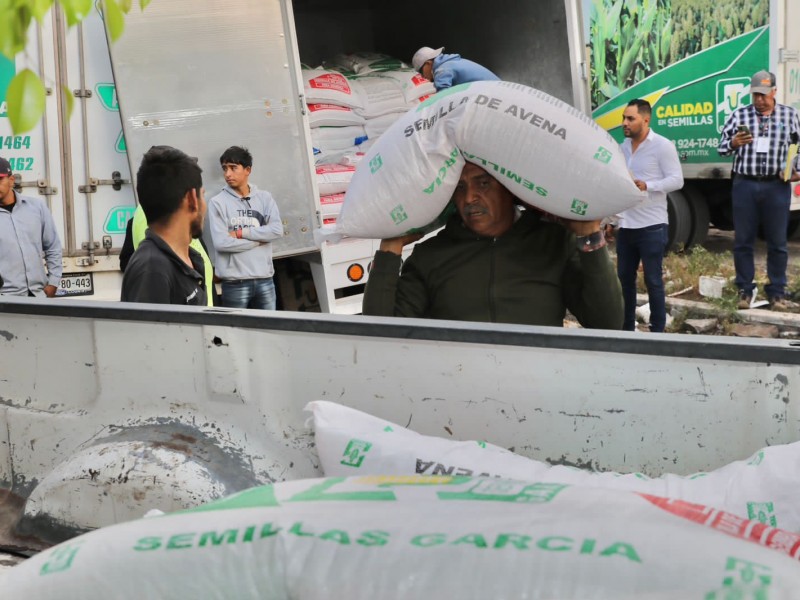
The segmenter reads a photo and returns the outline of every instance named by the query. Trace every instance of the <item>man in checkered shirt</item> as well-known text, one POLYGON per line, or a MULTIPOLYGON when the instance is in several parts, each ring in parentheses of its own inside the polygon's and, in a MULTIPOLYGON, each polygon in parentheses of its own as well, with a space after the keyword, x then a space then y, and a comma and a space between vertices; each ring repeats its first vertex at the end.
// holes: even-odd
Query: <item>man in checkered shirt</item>
POLYGON ((750 90, 752 104, 738 108, 730 116, 724 125, 718 150, 722 156, 734 154, 732 195, 735 235, 734 258, 736 274, 735 282, 739 290, 739 308, 749 308, 755 292, 753 248, 760 224, 767 244, 767 273, 769 282, 764 289, 773 310, 785 310, 793 305, 785 299, 786 271, 788 259, 787 232, 791 194, 790 183, 783 179, 789 146, 800 141, 800 119, 795 109, 775 102, 776 86, 775 75, 767 71, 760 71, 752 76, 750 90))

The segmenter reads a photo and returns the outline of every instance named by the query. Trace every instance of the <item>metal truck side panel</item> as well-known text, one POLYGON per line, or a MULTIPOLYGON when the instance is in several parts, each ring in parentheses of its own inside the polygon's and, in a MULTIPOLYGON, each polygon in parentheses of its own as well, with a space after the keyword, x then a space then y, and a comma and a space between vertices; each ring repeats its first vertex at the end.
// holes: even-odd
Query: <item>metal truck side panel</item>
MULTIPOLYGON (((72 488, 51 475, 54 469, 75 473, 76 466, 58 466, 91 447, 114 446, 116 437, 147 442, 137 432, 156 431, 165 436, 190 436, 186 456, 212 446, 233 465, 243 465, 240 478, 223 486, 228 494, 241 484, 312 476, 320 473, 304 406, 309 400, 326 399, 356 407, 423 433, 457 439, 482 439, 528 456, 557 463, 656 475, 666 472, 687 473, 712 469, 748 456, 762 446, 800 440, 800 349, 789 342, 624 333, 323 315, 312 318, 299 314, 209 309, 203 311, 70 301, 43 305, 24 299, 1 299, 0 308, 4 315, 0 344, 3 354, 0 431, 7 431, 6 467, 0 461, 0 487, 26 499, 44 482, 66 502, 112 502, 124 492, 98 497, 90 472, 72 488)), ((125 494, 138 493, 137 478, 118 480, 131 464, 98 468, 104 486, 122 485, 125 494)), ((208 484, 233 471, 212 461, 196 495, 208 498, 208 484)), ((98 504, 96 512, 120 519, 136 517, 137 505, 119 501, 116 512, 98 504)), ((157 495, 148 487, 149 508, 169 507, 174 500, 168 486, 157 495)))

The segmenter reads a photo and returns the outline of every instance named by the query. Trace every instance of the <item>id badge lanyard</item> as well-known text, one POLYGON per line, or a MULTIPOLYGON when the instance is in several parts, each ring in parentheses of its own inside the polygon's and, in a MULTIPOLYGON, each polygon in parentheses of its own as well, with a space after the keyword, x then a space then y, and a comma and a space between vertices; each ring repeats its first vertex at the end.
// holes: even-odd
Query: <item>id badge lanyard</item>
POLYGON ((768 153, 770 148, 770 118, 759 118, 758 136, 755 143, 756 145, 755 150, 757 154, 768 153))

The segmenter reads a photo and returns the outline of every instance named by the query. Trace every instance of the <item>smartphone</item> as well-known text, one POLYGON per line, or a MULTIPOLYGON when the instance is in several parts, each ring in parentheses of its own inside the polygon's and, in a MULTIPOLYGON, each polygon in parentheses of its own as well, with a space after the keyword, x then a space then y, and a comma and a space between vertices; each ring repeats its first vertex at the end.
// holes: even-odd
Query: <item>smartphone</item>
POLYGON ((738 128, 738 132, 740 133, 744 133, 747 135, 752 137, 751 131, 747 125, 739 125, 738 128))

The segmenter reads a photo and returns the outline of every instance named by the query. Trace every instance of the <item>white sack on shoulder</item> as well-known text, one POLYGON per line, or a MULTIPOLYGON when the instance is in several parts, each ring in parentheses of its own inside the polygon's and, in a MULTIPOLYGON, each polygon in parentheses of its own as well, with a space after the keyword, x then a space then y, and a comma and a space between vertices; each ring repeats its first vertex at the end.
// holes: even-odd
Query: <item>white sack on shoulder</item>
POLYGON ((453 193, 466 160, 483 167, 523 202, 560 217, 582 220, 600 219, 636 205, 647 197, 633 182, 617 142, 584 113, 542 92, 519 84, 494 81, 465 84, 437 94, 404 115, 378 139, 359 168, 349 188, 337 229, 338 234, 367 238, 388 238, 427 228, 442 214, 453 193))
POLYGON ((366 120, 364 126, 366 133, 369 139, 376 140, 388 130, 402 115, 398 113, 392 113, 366 120))
POLYGON ((734 462, 712 472, 683 476, 668 474, 653 479, 639 473, 622 475, 614 472, 595 472, 564 466, 554 466, 518 455, 484 442, 450 440, 422 435, 352 408, 325 401, 314 401, 305 408, 313 413, 316 444, 324 474, 328 476, 365 475, 481 475, 608 488, 651 494, 714 507, 736 515, 794 532, 800 531, 800 442, 764 448, 746 460, 734 462), (347 450, 355 440, 370 446, 356 468, 347 458, 347 450))

